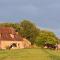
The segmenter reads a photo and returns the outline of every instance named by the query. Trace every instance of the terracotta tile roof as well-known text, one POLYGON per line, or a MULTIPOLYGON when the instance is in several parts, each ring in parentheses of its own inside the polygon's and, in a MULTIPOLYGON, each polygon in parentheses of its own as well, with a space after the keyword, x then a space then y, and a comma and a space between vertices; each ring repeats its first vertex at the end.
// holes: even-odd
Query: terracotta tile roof
POLYGON ((4 40, 13 41, 18 41, 22 40, 22 37, 18 34, 16 34, 15 29, 14 29, 10 27, 0 27, 0 35, 1 33, 0 40, 6 41, 4 40), (15 37, 12 38, 10 34, 11 34, 15 37))
POLYGON ((15 29, 11 27, 0 27, 0 33, 15 33, 15 29))

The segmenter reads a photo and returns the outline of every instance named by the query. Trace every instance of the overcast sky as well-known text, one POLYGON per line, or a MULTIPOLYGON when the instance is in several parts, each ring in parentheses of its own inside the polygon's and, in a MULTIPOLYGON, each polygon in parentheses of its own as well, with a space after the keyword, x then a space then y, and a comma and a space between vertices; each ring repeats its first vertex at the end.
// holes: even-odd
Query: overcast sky
POLYGON ((33 22, 43 29, 43 28, 49 30, 53 31, 54 32, 59 36, 60 36, 60 0, 0 0, 0 22, 19 22, 20 20, 27 19, 31 20, 33 22))

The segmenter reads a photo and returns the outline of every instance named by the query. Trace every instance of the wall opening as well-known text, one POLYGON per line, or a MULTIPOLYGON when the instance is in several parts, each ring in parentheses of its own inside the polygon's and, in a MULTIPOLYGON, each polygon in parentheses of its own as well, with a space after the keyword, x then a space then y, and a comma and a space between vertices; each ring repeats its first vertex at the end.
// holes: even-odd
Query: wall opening
POLYGON ((16 43, 12 43, 10 46, 10 48, 14 48, 18 46, 17 45, 16 43))

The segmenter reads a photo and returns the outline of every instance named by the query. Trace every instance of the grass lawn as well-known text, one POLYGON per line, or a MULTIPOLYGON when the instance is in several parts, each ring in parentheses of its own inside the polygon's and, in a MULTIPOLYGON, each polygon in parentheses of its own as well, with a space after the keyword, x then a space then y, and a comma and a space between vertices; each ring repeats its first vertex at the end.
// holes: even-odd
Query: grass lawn
POLYGON ((0 60, 60 60, 60 51, 58 50, 59 51, 55 50, 43 49, 21 49, 19 50, 0 50, 0 60))

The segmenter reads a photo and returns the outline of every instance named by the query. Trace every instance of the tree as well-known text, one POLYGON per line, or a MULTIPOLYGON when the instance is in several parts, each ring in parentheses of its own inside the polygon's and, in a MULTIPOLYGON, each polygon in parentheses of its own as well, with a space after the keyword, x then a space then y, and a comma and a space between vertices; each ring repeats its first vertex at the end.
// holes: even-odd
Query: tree
POLYGON ((20 27, 19 23, 2 23, 1 22, 0 27, 2 26, 3 27, 13 27, 18 33, 20 31, 20 27))
POLYGON ((44 30, 40 31, 39 35, 36 39, 35 42, 37 46, 44 46, 44 44, 48 44, 46 43, 54 45, 58 42, 57 38, 53 32, 45 31, 46 30, 42 31, 44 30))
POLYGON ((20 25, 20 34, 24 37, 28 39, 31 43, 33 45, 37 36, 39 33, 39 29, 32 23, 29 21, 25 20, 21 22, 20 25))

